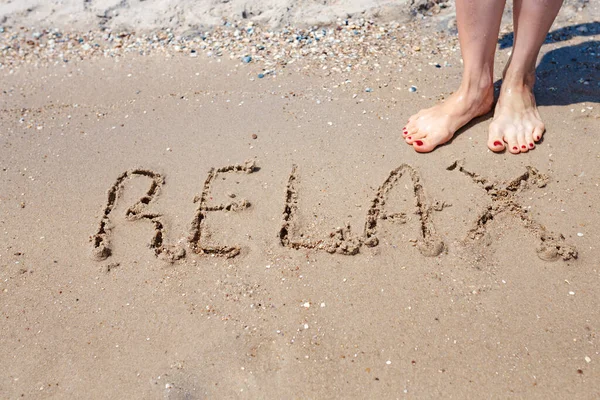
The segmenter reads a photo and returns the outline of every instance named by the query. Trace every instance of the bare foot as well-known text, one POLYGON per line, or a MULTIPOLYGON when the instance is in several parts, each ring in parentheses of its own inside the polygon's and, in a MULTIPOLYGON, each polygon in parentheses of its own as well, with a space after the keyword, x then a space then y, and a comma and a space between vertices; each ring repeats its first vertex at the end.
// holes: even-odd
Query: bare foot
POLYGON ((450 140, 457 130, 474 118, 488 113, 491 109, 494 100, 493 95, 493 85, 490 78, 485 84, 473 85, 462 84, 458 91, 450 96, 446 101, 428 109, 422 110, 410 117, 406 126, 403 130, 403 136, 408 144, 413 146, 417 152, 430 152, 436 147, 450 140))
POLYGON ((533 73, 524 78, 514 78, 508 72, 503 82, 498 102, 495 109, 494 117, 489 129, 488 147, 493 151, 498 152, 507 148, 509 152, 516 154, 526 152, 535 148, 535 143, 540 140, 545 130, 544 125, 537 109, 533 89, 535 77, 533 73))

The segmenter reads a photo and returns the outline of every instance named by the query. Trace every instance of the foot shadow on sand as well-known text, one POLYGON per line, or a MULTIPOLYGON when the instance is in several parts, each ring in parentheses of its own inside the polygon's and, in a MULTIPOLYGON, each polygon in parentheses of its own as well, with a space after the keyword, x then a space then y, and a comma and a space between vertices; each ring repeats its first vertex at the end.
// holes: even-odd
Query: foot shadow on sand
POLYGON ((561 47, 545 54, 535 71, 537 79, 535 93, 538 106, 561 105, 567 105, 586 102, 600 103, 600 41, 587 41, 577 45, 561 47))
MULTIPOLYGON (((593 36, 600 33, 600 22, 595 21, 593 22, 585 23, 567 26, 555 30, 548 33, 544 42, 544 44, 548 44, 561 42, 569 40, 577 36, 593 36)), ((498 39, 498 43, 501 50, 513 47, 514 43, 514 32, 510 32, 505 34, 498 39)))

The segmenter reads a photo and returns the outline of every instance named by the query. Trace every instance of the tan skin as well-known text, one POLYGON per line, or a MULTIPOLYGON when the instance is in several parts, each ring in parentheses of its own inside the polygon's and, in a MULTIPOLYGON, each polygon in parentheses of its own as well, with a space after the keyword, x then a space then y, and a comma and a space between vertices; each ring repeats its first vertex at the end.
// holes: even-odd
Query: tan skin
MULTIPOLYGON (((458 30, 464 67, 461 85, 446 101, 431 108, 422 110, 410 117, 407 124, 403 129, 403 136, 407 144, 412 145, 417 152, 429 152, 452 138, 456 131, 473 119, 491 111, 493 104, 493 68, 495 51, 505 0, 456 0, 458 30)), ((533 91, 535 80, 535 64, 543 42, 564 0, 514 0, 514 42, 512 54, 504 71, 500 94, 489 129, 488 148, 495 152, 507 151, 514 154, 524 153, 534 149, 536 143, 541 139, 545 129, 537 108, 533 91)))

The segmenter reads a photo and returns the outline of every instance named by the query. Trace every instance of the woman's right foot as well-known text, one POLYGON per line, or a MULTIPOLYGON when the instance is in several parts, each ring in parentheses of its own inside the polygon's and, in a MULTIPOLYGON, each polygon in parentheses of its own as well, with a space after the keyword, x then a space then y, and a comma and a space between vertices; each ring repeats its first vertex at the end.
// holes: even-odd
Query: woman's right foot
POLYGON ((431 108, 422 110, 410 117, 406 126, 403 130, 403 136, 408 144, 413 146, 417 152, 430 152, 438 146, 448 141, 454 136, 455 132, 474 118, 486 114, 491 110, 494 99, 494 93, 492 80, 488 79, 485 84, 472 85, 462 84, 460 88, 445 101, 431 108))
POLYGON ((505 70, 501 92, 495 109, 493 122, 490 124, 488 146, 491 150, 497 152, 502 151, 506 147, 509 152, 515 154, 527 152, 534 149, 536 144, 543 136, 545 129, 536 105, 533 89, 535 78, 535 72, 524 75, 520 74, 511 74, 510 70, 505 70))

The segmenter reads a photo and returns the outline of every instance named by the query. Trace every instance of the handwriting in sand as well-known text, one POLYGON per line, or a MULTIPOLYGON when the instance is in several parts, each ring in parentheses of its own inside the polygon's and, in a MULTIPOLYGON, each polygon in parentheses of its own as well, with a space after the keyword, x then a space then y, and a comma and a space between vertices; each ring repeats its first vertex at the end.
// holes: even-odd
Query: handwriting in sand
MULTIPOLYGON (((374 247, 379 244, 378 227, 382 220, 403 225, 408 220, 406 213, 389 210, 386 205, 391 191, 403 176, 408 176, 411 182, 415 210, 420 226, 420 237, 415 245, 423 256, 439 256, 447 247, 437 233, 433 221, 433 211, 441 211, 447 204, 438 202, 428 203, 419 170, 405 163, 391 171, 375 193, 367 213, 363 230, 360 234, 354 233, 349 223, 321 238, 311 238, 304 234, 298 220, 301 197, 297 189, 300 176, 298 165, 292 166, 285 191, 281 226, 278 235, 280 246, 292 249, 309 249, 349 255, 358 254, 363 246, 374 247)), ((489 222, 499 213, 509 213, 519 220, 539 241, 537 253, 542 260, 570 259, 578 257, 576 249, 566 243, 563 235, 551 232, 530 217, 517 202, 516 194, 527 189, 529 185, 545 186, 548 179, 535 168, 527 167, 525 172, 506 184, 496 183, 466 169, 462 162, 457 161, 447 168, 448 171, 457 171, 466 175, 489 195, 491 202, 481 213, 467 234, 465 240, 476 240, 485 234, 489 222)), ((154 230, 149 246, 159 258, 172 262, 186 257, 186 249, 183 244, 168 244, 163 241, 165 237, 163 215, 147 212, 148 206, 156 200, 166 181, 161 174, 145 169, 134 169, 122 173, 108 191, 108 199, 104 208, 97 232, 91 238, 94 259, 103 260, 112 255, 111 238, 112 230, 111 215, 123 191, 126 180, 141 177, 149 180, 150 186, 143 196, 125 211, 125 219, 129 221, 145 220, 152 223, 154 230)), ((210 169, 201 194, 193 198, 197 207, 193 217, 186 247, 194 253, 232 258, 240 255, 240 247, 234 244, 208 245, 202 240, 206 235, 206 221, 213 212, 239 212, 251 208, 251 203, 244 198, 220 204, 211 204, 214 179, 223 174, 250 174, 258 171, 253 160, 243 163, 210 169)))

